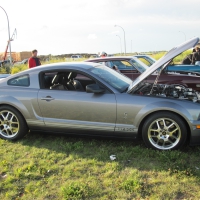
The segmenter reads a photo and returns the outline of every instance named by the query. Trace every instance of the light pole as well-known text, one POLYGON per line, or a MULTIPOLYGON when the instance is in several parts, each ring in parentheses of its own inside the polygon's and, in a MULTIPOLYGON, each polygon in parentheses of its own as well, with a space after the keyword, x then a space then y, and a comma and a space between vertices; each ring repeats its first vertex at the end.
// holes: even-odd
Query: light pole
POLYGON ((120 44, 121 54, 122 56, 122 50, 121 37, 118 35, 115 36, 119 37, 120 41, 120 44))
POLYGON ((182 32, 185 38, 185 42, 186 40, 186 34, 182 31, 179 31, 181 34, 182 32))
POLYGON ((5 13, 7 18, 8 28, 8 38, 9 44, 10 58, 10 63, 12 66, 12 61, 11 48, 10 34, 10 32, 9 19, 7 14, 4 8, 2 7, 0 5, 0 9, 1 7, 2 9, 5 13))
POLYGON ((132 52, 132 39, 131 41, 131 54, 132 52))
POLYGON ((124 34, 124 47, 125 51, 124 55, 126 55, 126 44, 125 33, 124 29, 120 26, 119 25, 115 25, 115 27, 119 27, 123 30, 124 34))

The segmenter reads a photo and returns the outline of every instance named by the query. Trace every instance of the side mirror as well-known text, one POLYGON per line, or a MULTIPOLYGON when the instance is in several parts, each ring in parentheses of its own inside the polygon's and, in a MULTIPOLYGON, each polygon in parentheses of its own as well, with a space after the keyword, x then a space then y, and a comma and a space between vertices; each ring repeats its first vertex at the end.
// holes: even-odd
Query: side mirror
POLYGON ((200 61, 196 61, 195 64, 195 65, 199 65, 200 67, 200 61))
POLYGON ((89 93, 96 93, 96 94, 105 92, 105 89, 100 88, 99 85, 95 84, 89 84, 91 85, 87 85, 86 88, 86 92, 89 93))

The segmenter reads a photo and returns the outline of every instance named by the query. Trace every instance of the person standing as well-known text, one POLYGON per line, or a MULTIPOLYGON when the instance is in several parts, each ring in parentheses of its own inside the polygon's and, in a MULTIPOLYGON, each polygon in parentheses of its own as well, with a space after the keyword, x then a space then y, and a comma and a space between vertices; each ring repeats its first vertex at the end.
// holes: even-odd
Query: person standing
POLYGON ((107 57, 107 53, 105 52, 101 52, 100 57, 103 57, 101 58, 106 57, 107 57))
POLYGON ((196 51, 196 49, 193 49, 191 54, 187 55, 183 60, 181 64, 185 65, 189 64, 189 66, 192 62, 193 55, 196 51))
POLYGON ((41 65, 41 63, 38 57, 37 56, 37 50, 36 49, 32 51, 32 57, 29 58, 28 62, 28 66, 29 68, 33 68, 41 65))
POLYGON ((194 66, 195 62, 200 61, 200 48, 198 47, 196 47, 196 51, 193 55, 192 59, 192 63, 194 66))

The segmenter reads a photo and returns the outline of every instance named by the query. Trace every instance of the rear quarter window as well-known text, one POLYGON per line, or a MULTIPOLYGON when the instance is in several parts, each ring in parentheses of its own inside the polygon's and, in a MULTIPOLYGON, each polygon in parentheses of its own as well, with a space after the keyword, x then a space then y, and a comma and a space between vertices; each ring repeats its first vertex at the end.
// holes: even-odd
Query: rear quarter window
POLYGON ((29 75, 21 75, 23 76, 19 76, 8 80, 7 83, 8 85, 15 86, 19 86, 26 87, 30 86, 30 80, 29 75))

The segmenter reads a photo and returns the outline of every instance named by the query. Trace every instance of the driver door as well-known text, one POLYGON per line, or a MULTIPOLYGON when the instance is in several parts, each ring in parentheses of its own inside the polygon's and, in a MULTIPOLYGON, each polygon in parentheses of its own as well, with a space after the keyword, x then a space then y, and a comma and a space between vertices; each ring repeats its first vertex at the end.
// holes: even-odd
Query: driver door
MULTIPOLYGON (((56 90, 47 89, 40 89, 38 93, 38 101, 41 111, 44 122, 46 126, 45 129, 50 131, 73 132, 89 132, 96 133, 101 132, 110 133, 114 132, 115 125, 116 121, 116 102, 115 95, 109 92, 102 94, 98 94, 88 93, 85 91, 56 90)), ((79 74, 81 78, 84 79, 84 75, 79 74)))

